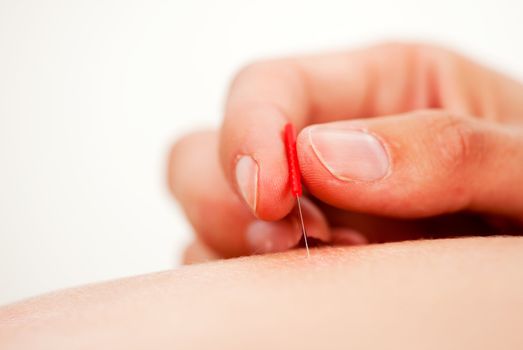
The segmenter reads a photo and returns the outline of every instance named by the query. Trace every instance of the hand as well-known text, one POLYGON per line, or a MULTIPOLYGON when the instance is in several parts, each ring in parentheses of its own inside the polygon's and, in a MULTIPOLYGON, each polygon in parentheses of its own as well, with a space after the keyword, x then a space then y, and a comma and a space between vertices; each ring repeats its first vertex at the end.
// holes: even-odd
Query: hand
POLYGON ((349 244, 472 234, 517 234, 523 219, 523 86, 501 74, 485 68, 453 52, 425 45, 387 44, 351 52, 275 60, 252 64, 240 71, 232 83, 226 104, 224 122, 219 133, 210 131, 190 135, 179 141, 172 150, 169 177, 172 190, 184 209, 200 240, 211 250, 199 246, 201 256, 233 256, 290 249, 301 240, 293 208, 295 202, 288 189, 288 173, 281 133, 285 122, 293 122, 301 131, 298 137, 298 153, 304 182, 311 196, 305 202, 306 225, 310 236, 321 242, 349 244))

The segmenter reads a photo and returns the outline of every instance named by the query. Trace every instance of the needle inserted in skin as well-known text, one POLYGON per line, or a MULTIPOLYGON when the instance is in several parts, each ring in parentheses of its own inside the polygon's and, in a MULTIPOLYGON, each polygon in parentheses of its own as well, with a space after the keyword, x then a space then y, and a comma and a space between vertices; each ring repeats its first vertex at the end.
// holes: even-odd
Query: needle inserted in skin
POLYGON ((307 257, 310 257, 310 254, 304 221, 300 198, 302 191, 301 179, 296 146, 296 135, 295 130, 292 124, 290 123, 285 125, 284 134, 284 138, 288 164, 290 185, 292 195, 296 197, 302 232, 307 253, 307 257))
POLYGON ((310 253, 308 244, 307 235, 305 227, 304 222, 301 205, 300 198, 299 196, 296 196, 298 206, 298 210, 301 223, 301 227, 305 245, 307 254, 307 257, 310 257, 310 253))

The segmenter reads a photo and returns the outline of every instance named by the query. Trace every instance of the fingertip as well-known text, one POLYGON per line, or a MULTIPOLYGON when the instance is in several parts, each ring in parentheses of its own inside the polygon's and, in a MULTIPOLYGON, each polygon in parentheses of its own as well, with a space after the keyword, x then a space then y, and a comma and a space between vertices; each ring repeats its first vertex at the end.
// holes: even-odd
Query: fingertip
POLYGON ((348 121, 312 125, 302 130, 297 139, 297 150, 304 182, 312 194, 324 202, 336 207, 348 210, 361 211, 378 214, 400 214, 405 211, 405 206, 393 200, 406 194, 400 191, 402 179, 392 175, 392 163, 389 148, 383 141, 369 126, 371 121, 353 120, 348 121))
POLYGON ((368 238, 362 233, 353 229, 347 228, 342 228, 338 227, 332 229, 332 243, 335 245, 364 245, 370 243, 368 238))
POLYGON ((246 205, 257 218, 264 220, 279 220, 286 216, 292 208, 293 200, 289 190, 287 162, 282 136, 283 128, 287 120, 280 112, 272 108, 260 108, 251 109, 244 118, 236 118, 234 126, 226 120, 222 129, 220 140, 220 156, 223 169, 231 186, 246 205))
POLYGON ((273 221, 267 221, 259 220, 253 221, 247 228, 246 233, 246 241, 251 253, 254 254, 260 254, 280 252, 288 250, 295 246, 299 241, 301 236, 294 219, 290 218, 285 220, 273 221))
MULTIPOLYGON (((304 219, 304 223, 306 230, 307 235, 324 243, 330 242, 332 238, 332 234, 329 225, 325 216, 321 210, 310 199, 306 197, 301 197, 301 204, 303 212, 304 219)), ((297 208, 291 215, 295 215, 296 219, 298 216, 297 208)))
MULTIPOLYGON (((258 254, 271 253, 285 251, 298 246, 303 234, 301 224, 297 210, 293 210, 288 216, 281 220, 275 221, 254 220, 248 226, 245 233, 247 245, 252 254, 258 254)), ((317 206, 307 198, 303 197, 301 201, 303 213, 304 224, 307 236, 327 244, 331 241, 332 237, 327 220, 317 206)))
POLYGON ((317 127, 317 125, 311 125, 301 130, 297 137, 297 151, 303 183, 312 194, 325 202, 329 203, 330 194, 328 193, 333 186, 332 185, 337 181, 321 163, 316 156, 313 147, 312 148, 310 133, 313 128, 317 127))

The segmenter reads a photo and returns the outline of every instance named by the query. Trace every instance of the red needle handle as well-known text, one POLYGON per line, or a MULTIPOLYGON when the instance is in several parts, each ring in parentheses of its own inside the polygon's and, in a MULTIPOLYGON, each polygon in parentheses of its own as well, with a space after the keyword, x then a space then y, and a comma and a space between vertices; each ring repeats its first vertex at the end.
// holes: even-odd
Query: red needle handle
POLYGON ((284 130, 284 139, 287 157, 289 172, 289 177, 291 189, 292 194, 297 197, 302 196, 302 190, 300 170, 298 161, 296 143, 296 132, 294 126, 290 123, 286 123, 284 130))

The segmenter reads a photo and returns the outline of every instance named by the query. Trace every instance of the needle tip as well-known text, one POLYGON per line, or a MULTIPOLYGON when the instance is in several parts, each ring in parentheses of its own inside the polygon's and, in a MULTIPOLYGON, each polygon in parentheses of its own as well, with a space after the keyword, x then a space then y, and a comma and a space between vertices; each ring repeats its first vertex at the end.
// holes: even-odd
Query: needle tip
POLYGON ((304 222, 302 210, 301 206, 300 197, 298 196, 296 196, 298 206, 298 210, 300 219, 302 232, 304 240, 306 250, 307 254, 307 258, 310 258, 310 253, 307 236, 305 227, 304 222))

